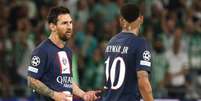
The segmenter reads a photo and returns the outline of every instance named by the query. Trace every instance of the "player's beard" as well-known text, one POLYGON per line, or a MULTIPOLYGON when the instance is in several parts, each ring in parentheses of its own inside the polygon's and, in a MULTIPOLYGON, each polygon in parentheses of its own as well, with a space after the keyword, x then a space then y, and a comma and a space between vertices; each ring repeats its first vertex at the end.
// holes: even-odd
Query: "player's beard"
POLYGON ((72 31, 67 31, 64 33, 59 33, 59 36, 60 40, 65 41, 69 40, 71 37, 71 35, 72 31))
POLYGON ((68 40, 66 36, 64 35, 59 36, 60 38, 60 40, 65 41, 67 41, 68 40))

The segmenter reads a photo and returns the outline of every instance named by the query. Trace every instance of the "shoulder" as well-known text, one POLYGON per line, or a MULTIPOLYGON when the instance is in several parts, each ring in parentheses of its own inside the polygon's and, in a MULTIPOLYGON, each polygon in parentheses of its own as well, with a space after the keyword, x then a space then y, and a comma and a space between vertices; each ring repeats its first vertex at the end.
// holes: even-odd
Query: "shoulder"
POLYGON ((143 37, 133 37, 131 38, 130 39, 130 43, 135 47, 149 46, 148 45, 148 44, 147 40, 143 37))
POLYGON ((149 44, 147 40, 143 37, 137 37, 136 40, 136 44, 140 47, 141 46, 145 46, 143 45, 148 46, 149 46, 149 44))
POLYGON ((118 33, 114 36, 111 38, 109 42, 112 42, 117 40, 122 41, 120 40, 130 39, 128 38, 132 37, 132 35, 128 35, 130 34, 123 32, 119 32, 121 33, 118 33))
POLYGON ((32 53, 34 54, 35 53, 41 53, 45 54, 48 50, 49 45, 48 40, 45 40, 43 41, 34 49, 32 53))
POLYGON ((64 50, 69 54, 72 55, 73 54, 73 50, 66 45, 64 50))
POLYGON ((71 55, 73 52, 71 48, 67 47, 67 49, 71 55))
POLYGON ((134 41, 136 41, 136 43, 140 44, 144 44, 147 43, 146 39, 143 37, 135 37, 134 41))

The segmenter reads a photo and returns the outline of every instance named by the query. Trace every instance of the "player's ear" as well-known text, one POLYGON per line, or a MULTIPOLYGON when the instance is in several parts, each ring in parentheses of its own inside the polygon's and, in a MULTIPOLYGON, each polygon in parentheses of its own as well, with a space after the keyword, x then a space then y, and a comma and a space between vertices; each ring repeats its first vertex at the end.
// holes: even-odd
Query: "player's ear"
POLYGON ((56 32, 56 28, 55 24, 51 23, 49 23, 49 26, 50 30, 54 32, 55 30, 56 32))
POLYGON ((124 24, 123 17, 120 17, 119 21, 121 26, 124 24))
POLYGON ((123 29, 124 28, 128 25, 127 24, 126 20, 122 17, 120 17, 120 25, 123 29))
POLYGON ((141 25, 142 24, 144 20, 144 16, 140 15, 139 17, 139 21, 141 25))

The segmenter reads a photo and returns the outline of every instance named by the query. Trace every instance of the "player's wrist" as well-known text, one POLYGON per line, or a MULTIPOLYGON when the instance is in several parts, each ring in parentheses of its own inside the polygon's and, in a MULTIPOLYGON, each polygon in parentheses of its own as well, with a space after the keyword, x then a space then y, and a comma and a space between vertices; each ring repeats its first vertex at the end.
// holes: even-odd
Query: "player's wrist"
POLYGON ((58 92, 52 91, 52 96, 49 96, 53 99, 56 99, 56 93, 58 92))
POLYGON ((86 93, 87 92, 81 91, 80 94, 80 98, 84 99, 84 97, 86 93))

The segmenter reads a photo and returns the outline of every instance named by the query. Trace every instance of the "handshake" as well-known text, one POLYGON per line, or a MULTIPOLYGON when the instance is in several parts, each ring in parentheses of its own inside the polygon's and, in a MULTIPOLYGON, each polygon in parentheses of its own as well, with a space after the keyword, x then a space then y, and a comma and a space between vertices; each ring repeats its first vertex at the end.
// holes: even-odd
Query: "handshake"
MULTIPOLYGON (((96 91, 91 91, 83 92, 82 95, 81 93, 79 97, 83 99, 85 101, 95 101, 101 97, 97 95, 102 92, 100 91, 102 90, 98 90, 96 91)), ((54 92, 54 96, 52 98, 56 101, 73 101, 73 97, 71 93, 69 92, 54 92)))

